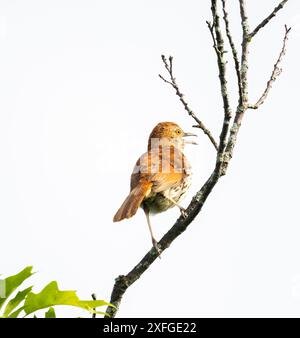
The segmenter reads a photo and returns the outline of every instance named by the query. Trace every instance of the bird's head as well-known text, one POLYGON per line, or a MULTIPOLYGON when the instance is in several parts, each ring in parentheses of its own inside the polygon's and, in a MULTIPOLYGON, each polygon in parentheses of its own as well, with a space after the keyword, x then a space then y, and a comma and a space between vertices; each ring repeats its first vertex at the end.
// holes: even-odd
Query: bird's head
POLYGON ((148 145, 148 149, 152 149, 160 145, 168 145, 168 146, 172 145, 182 151, 184 148, 185 144, 189 143, 192 144, 197 144, 193 141, 189 141, 185 140, 185 137, 190 136, 198 136, 191 133, 184 132, 181 127, 179 127, 176 123, 172 122, 161 122, 155 126, 151 133, 149 137, 148 145))

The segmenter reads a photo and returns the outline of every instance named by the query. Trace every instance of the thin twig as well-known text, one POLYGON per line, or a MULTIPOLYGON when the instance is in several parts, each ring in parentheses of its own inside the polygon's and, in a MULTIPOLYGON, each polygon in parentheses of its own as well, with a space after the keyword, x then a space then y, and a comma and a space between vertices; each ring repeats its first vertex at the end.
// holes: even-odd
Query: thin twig
POLYGON ((205 126, 203 122, 197 117, 184 98, 184 94, 180 91, 177 83, 173 73, 173 57, 169 55, 168 61, 164 55, 161 56, 161 57, 165 67, 169 75, 170 79, 170 81, 166 79, 160 74, 159 75, 160 78, 166 83, 170 85, 174 88, 176 93, 188 114, 197 122, 197 126, 196 127, 200 128, 208 137, 214 146, 217 151, 218 149, 218 145, 209 129, 205 126))
POLYGON ((211 21, 206 21, 206 23, 210 32, 213 42, 213 47, 217 55, 221 55, 221 51, 218 48, 215 36, 214 27, 214 23, 209 22, 211 21))
POLYGON ((267 17, 258 25, 257 26, 249 35, 249 37, 250 39, 254 37, 260 29, 264 27, 273 17, 275 17, 278 11, 283 8, 283 7, 287 2, 289 0, 283 0, 275 7, 271 14, 267 17))
POLYGON ((230 121, 232 116, 229 100, 227 85, 226 74, 226 61, 224 57, 224 41, 221 30, 220 23, 219 15, 217 9, 217 0, 211 0, 211 8, 213 20, 213 25, 207 21, 207 24, 212 36, 214 47, 216 53, 219 72, 219 76, 221 91, 222 98, 223 100, 224 116, 222 129, 220 134, 220 138, 217 161, 222 161, 223 153, 226 147, 227 137, 230 125, 230 121))
POLYGON ((238 82, 239 94, 240 99, 242 96, 241 73, 240 75, 240 64, 236 47, 235 46, 230 29, 228 15, 228 13, 226 9, 226 0, 222 0, 223 13, 223 17, 225 24, 226 29, 226 33, 231 49, 234 62, 235 66, 236 73, 238 82))
POLYGON ((266 87, 262 95, 256 103, 252 105, 248 105, 248 108, 253 109, 258 109, 260 105, 262 105, 267 97, 271 89, 273 84, 281 73, 282 69, 279 67, 286 52, 286 46, 288 39, 289 32, 291 31, 291 28, 288 28, 285 24, 285 33, 283 41, 283 45, 278 58, 275 64, 270 78, 267 83, 266 87))

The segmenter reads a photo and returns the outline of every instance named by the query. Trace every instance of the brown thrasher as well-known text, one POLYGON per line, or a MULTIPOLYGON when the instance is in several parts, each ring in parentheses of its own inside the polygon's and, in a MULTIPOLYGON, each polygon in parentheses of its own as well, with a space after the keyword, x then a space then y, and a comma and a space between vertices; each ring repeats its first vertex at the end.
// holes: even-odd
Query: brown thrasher
POLYGON ((131 178, 131 191, 115 215, 112 221, 116 222, 134 216, 140 206, 145 213, 152 240, 153 246, 159 251, 157 244, 153 234, 150 222, 150 213, 157 213, 165 211, 170 208, 175 206, 179 207, 182 214, 185 218, 186 214, 185 209, 179 204, 189 188, 191 181, 191 168, 183 153, 185 143, 197 144, 195 142, 183 140, 187 136, 197 136, 191 133, 186 133, 176 124, 172 122, 160 122, 152 131, 149 137, 148 144, 148 151, 141 156, 135 166, 131 178))

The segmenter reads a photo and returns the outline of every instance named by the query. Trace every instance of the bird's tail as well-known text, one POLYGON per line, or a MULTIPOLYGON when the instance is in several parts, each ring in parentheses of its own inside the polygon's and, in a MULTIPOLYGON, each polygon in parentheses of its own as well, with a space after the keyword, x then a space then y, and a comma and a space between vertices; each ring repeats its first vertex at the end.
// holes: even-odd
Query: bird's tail
POLYGON ((142 184, 139 184, 133 189, 132 190, 123 203, 115 215, 113 219, 114 223, 122 220, 125 218, 129 218, 135 215, 143 200, 150 192, 151 190, 152 183, 148 182, 146 184, 146 182, 142 184))

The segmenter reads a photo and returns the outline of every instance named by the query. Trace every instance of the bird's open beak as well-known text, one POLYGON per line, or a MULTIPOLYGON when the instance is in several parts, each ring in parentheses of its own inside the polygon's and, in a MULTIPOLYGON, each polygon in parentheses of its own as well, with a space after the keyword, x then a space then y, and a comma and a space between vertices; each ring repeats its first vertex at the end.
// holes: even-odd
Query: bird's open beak
MULTIPOLYGON (((192 133, 186 132, 185 132, 183 136, 184 137, 193 136, 197 137, 197 135, 192 133)), ((193 140, 189 141, 185 140, 184 142, 187 144, 193 144, 197 145, 198 144, 194 141, 193 140)))
POLYGON ((184 137, 193 136, 197 137, 197 135, 192 133, 186 132, 185 132, 183 136, 184 137))

